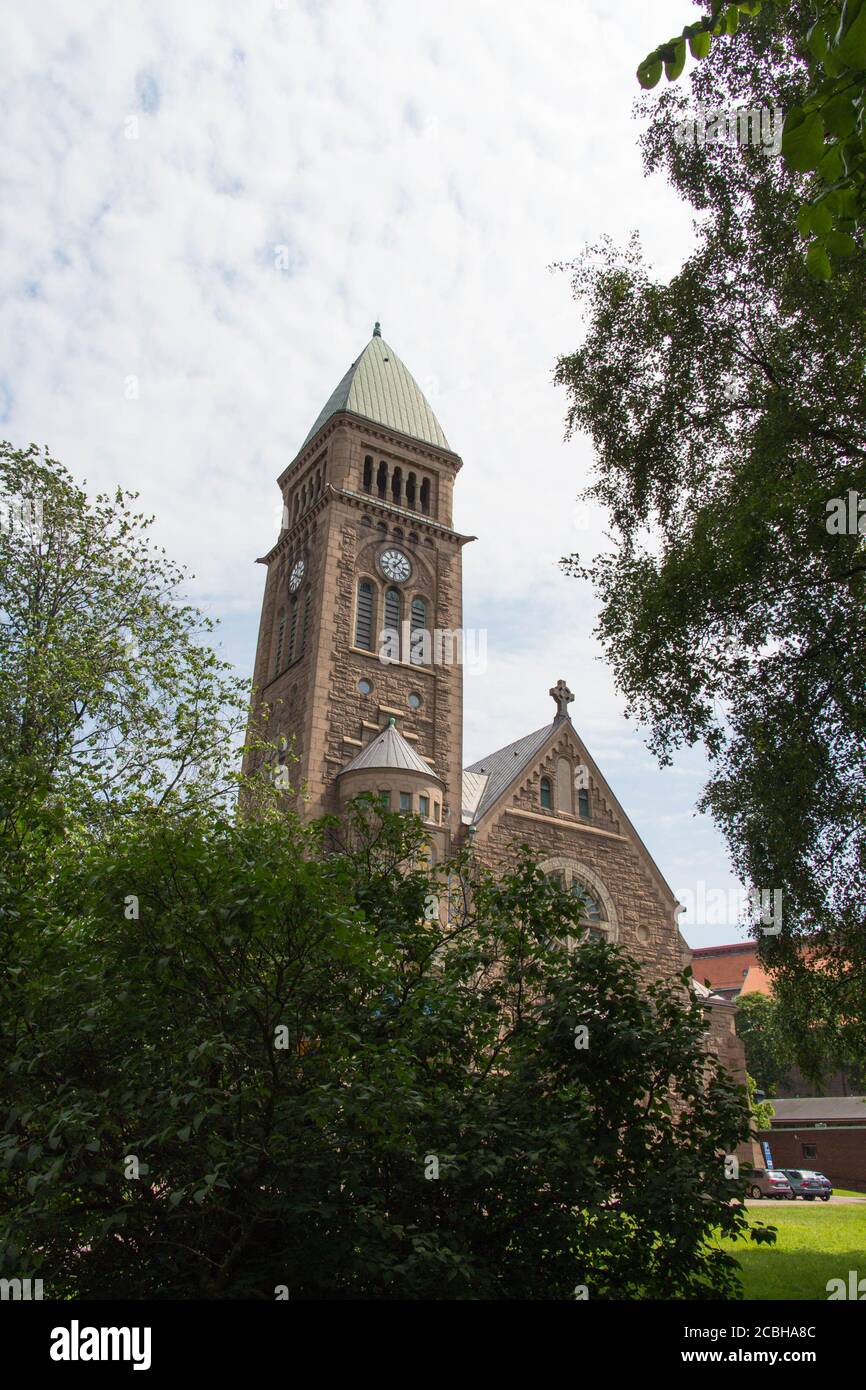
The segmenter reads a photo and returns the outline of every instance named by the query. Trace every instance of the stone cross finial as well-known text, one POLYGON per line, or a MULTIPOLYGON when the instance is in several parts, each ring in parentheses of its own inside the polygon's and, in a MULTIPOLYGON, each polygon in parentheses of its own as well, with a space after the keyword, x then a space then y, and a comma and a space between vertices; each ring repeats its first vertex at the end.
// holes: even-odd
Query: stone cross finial
POLYGON ((550 689, 549 693, 556 703, 557 709, 556 720, 567 718, 568 714, 567 705, 574 701, 574 696, 564 680, 560 679, 555 686, 550 689))

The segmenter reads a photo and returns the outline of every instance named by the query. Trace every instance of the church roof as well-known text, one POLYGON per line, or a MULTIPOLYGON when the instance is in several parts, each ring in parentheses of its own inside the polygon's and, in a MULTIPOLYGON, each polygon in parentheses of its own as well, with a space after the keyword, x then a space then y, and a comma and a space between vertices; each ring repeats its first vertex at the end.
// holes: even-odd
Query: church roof
POLYGON ((715 992, 707 986, 693 977, 690 981, 690 985, 694 993, 703 1001, 717 1003, 730 1003, 731 1001, 722 995, 715 992))
POLYGON ((448 450, 448 442, 429 404, 408 369, 382 337, 377 322, 372 338, 356 361, 351 366, 328 399, 301 447, 304 448, 330 417, 341 411, 347 411, 429 444, 448 450))
POLYGON ((463 821, 478 821, 506 788, 524 769, 544 745, 558 720, 528 734, 483 758, 465 770, 463 776, 463 821), (483 786, 479 786, 479 779, 484 776, 483 786))
POLYGON ((341 774, 366 769, 392 769, 422 773, 428 778, 438 779, 433 769, 428 763, 424 762, 398 730, 392 717, 387 726, 341 770, 341 774))
POLYGON ((464 821, 471 821, 474 817, 488 781, 488 776, 484 774, 471 772, 464 770, 462 776, 462 809, 464 821))
POLYGON ((866 1121, 866 1096, 846 1096, 773 1098, 774 1120, 799 1122, 803 1124, 813 1121, 825 1123, 831 1122, 866 1121))

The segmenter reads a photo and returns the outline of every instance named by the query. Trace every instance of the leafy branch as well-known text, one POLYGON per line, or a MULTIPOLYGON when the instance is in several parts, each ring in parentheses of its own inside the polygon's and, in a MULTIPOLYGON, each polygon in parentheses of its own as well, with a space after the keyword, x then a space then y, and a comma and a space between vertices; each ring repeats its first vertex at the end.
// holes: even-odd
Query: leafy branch
MULTIPOLYGON (((827 280, 833 275, 832 258, 850 258, 859 247, 854 234, 866 225, 866 0, 824 0, 812 6, 814 21, 804 35, 803 57, 809 73, 805 100, 785 113, 780 155, 793 173, 814 174, 817 187, 813 197, 800 206, 796 228, 807 241, 806 266, 816 279, 827 280)), ((696 60, 708 57, 715 39, 735 36, 744 19, 749 22, 777 0, 713 0, 710 13, 682 30, 682 34, 655 48, 640 64, 636 74, 643 89, 655 88, 664 72, 669 82, 677 81, 684 69, 687 47, 696 60)))

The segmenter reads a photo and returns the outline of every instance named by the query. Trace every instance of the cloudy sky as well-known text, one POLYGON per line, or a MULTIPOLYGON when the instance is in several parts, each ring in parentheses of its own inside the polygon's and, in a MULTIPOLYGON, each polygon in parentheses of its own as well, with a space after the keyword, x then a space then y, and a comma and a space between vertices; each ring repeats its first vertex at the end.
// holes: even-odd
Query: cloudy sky
MULTIPOLYGON (((705 768, 695 752, 660 772, 629 724, 595 642, 592 593, 559 572, 558 558, 578 548, 588 556, 603 543, 602 519, 583 515, 575 499, 593 464, 587 440, 563 441, 564 396, 551 382, 556 356, 580 342, 580 322, 566 276, 549 269, 606 233, 622 243, 635 227, 658 274, 672 275, 691 245, 691 217, 661 180, 642 176, 633 111, 636 61, 689 18, 689 0, 544 0, 531 6, 512 0, 119 0, 50 2, 7 10, 0 67, 4 151, 1 254, 0 425, 9 440, 44 443, 93 489, 121 483, 138 489, 168 551, 192 569, 191 594, 222 623, 222 645, 243 673, 251 671, 264 575, 253 562, 276 538, 279 514, 275 477, 290 461, 332 388, 368 340, 375 319, 425 391, 464 467, 458 483, 455 525, 479 539, 465 551, 465 626, 488 631, 488 669, 466 676, 466 762, 549 721, 551 683, 563 676, 577 693, 571 715, 675 892, 735 889, 721 840, 693 810, 705 768)), ((682 919, 692 946, 737 938, 736 910, 703 927, 682 919)))

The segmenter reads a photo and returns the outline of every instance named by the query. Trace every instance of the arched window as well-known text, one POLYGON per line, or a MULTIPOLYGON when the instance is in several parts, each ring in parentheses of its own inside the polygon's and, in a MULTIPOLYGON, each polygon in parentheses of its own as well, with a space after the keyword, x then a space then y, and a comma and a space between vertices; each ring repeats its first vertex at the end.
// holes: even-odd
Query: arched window
POLYGON ((605 939, 608 933, 603 929, 604 913, 600 904, 584 886, 575 878, 571 881, 570 892, 580 900, 583 906, 583 920, 587 927, 589 937, 596 939, 605 939))
MULTIPOLYGON (((618 925, 616 911, 613 901, 600 879, 588 866, 566 857, 557 857, 539 865, 541 870, 547 877, 556 881, 563 890, 571 893, 581 902, 583 910, 581 931, 584 939, 588 937, 616 941, 618 934, 618 925)), ((569 944, 574 944, 574 937, 569 944)))
POLYGON ((540 787, 540 803, 543 808, 548 809, 552 809, 551 783, 549 778, 542 777, 540 787))
POLYGON ((364 460, 363 471, 363 490, 367 493, 372 492, 373 472, 373 460, 371 456, 366 456, 364 460))
POLYGON ((386 590, 384 598, 384 627, 397 634, 398 645, 400 638, 401 608, 401 596, 399 591, 393 587, 386 590))
POLYGON ((408 475, 406 485, 406 499, 407 507, 411 509, 415 509, 416 501, 416 476, 412 471, 408 475))
POLYGON ((556 772, 556 810, 571 813, 573 812, 572 788, 572 777, 571 766, 567 758, 561 757, 557 759, 556 772))
POLYGON ((417 595, 411 602, 410 658, 414 664, 424 664, 424 651, 429 641, 426 637, 416 640, 415 633, 427 633, 427 605, 425 600, 417 595))
POLYGON ((394 503, 400 505, 402 498, 402 471, 399 466, 394 468, 391 483, 392 499, 394 503))
POLYGON ((421 483, 420 494, 420 506, 423 513, 428 514, 430 510, 430 482, 429 478, 424 478, 421 483))
POLYGON ((310 619, 311 605, 311 591, 309 586, 305 592, 304 599, 300 653, 301 657, 305 652, 310 619))
POLYGON ((291 664, 294 659, 297 630, 298 608, 297 597, 292 599, 290 617, 287 659, 287 664, 291 664))
POLYGON ((383 500, 386 496, 387 492, 388 472, 386 462, 380 462, 377 472, 377 486, 378 496, 383 500))
POLYGON ((589 791, 581 788, 578 792, 578 812, 581 817, 589 819, 590 814, 589 791))
POLYGON ((274 671, 274 676, 278 675, 282 667, 283 645, 284 642, 286 619, 285 609, 281 609, 279 614, 274 671))
POLYGON ((367 650, 373 650, 373 626, 374 592, 372 583, 368 580, 361 580, 358 585, 355 634, 355 646, 367 650))

